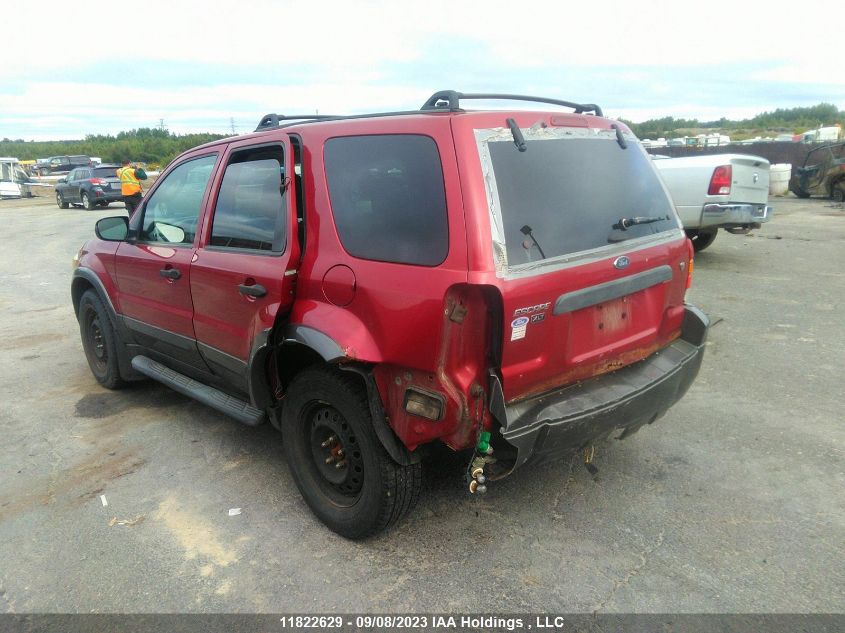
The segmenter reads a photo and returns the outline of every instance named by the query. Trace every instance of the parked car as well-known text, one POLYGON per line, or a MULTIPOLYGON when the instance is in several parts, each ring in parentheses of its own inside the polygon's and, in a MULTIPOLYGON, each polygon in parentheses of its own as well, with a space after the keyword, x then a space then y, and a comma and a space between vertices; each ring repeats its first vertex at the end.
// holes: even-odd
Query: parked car
POLYGON ((770 166, 769 161, 761 157, 738 154, 717 154, 713 155, 673 158, 654 156, 654 162, 672 198, 685 230, 696 251, 702 251, 713 243, 720 228, 732 233, 746 233, 771 219, 773 211, 768 205, 770 166))
POLYGON ((30 186, 31 180, 21 162, 16 157, 0 157, 0 198, 33 197, 30 186))
POLYGON ((701 364, 709 320, 683 299, 692 273, 692 247, 648 156, 625 125, 604 118, 598 106, 522 96, 463 94, 449 91, 433 94, 420 111, 345 117, 264 117, 255 134, 219 140, 185 152, 169 165, 131 217, 104 218, 76 257, 71 294, 89 367, 100 384, 115 389, 136 378, 151 377, 251 426, 268 421, 282 431, 287 462, 306 503, 327 526, 350 539, 364 537, 397 522, 415 503, 421 490, 421 461, 437 443, 467 454, 467 485, 474 494, 525 463, 569 455, 613 434, 624 438, 661 417, 688 390, 701 364), (463 101, 491 97, 574 107, 576 111, 464 111, 463 101))
POLYGON ((59 173, 68 172, 77 167, 87 167, 92 165, 89 156, 77 155, 71 156, 57 156, 51 157, 37 164, 38 174, 44 176, 59 173))
POLYGON ((794 171, 789 184, 789 189, 800 198, 806 198, 812 195, 818 195, 832 198, 839 203, 845 201, 845 141, 820 147, 809 152, 806 157, 802 166, 794 171))
POLYGON ((116 172, 118 165, 101 165, 97 167, 87 167, 77 168, 71 171, 68 176, 57 181, 55 188, 57 205, 61 208, 65 209, 72 205, 81 205, 88 210, 92 210, 98 206, 106 207, 112 202, 122 202, 121 184, 116 172))

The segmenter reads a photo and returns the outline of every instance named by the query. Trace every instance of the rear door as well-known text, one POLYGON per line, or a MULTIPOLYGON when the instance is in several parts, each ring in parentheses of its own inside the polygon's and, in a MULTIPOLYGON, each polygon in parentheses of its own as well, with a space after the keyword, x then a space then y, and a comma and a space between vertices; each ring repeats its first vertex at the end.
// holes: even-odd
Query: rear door
POLYGON ((195 251, 196 234, 202 209, 207 198, 210 180, 218 159, 218 153, 207 152, 185 158, 165 173, 145 199, 144 203, 132 220, 133 229, 137 231, 137 240, 121 243, 116 253, 116 274, 121 312, 137 343, 151 351, 186 364, 206 369, 197 349, 192 321, 193 315, 190 287, 190 267, 195 251))
POLYGON ((69 173, 70 182, 72 190, 72 198, 74 202, 81 202, 81 194, 85 184, 90 177, 90 170, 85 168, 78 168, 69 173))
POLYGON ((269 143, 234 143, 230 145, 214 183, 210 204, 211 210, 205 223, 202 239, 191 266, 190 282, 194 308, 194 328, 200 352, 212 371, 245 394, 248 386, 247 369, 254 342, 261 332, 272 328, 277 314, 287 314, 293 301, 293 286, 299 255, 299 247, 296 234, 296 218, 290 154, 287 138, 269 143))
POLYGON ((550 117, 544 126, 537 124, 538 115, 525 116, 520 122, 527 149, 520 152, 502 114, 500 127, 475 131, 491 221, 493 254, 502 293, 504 311, 501 368, 506 399, 510 401, 537 394, 627 365, 651 354, 679 332, 689 250, 674 209, 646 153, 631 135, 620 140, 607 121, 591 117, 550 117))

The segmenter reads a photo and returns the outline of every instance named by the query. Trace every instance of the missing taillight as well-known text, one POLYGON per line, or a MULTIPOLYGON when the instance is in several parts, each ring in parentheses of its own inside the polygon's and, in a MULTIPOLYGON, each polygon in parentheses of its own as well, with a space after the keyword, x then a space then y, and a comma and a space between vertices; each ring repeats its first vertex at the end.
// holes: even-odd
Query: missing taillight
POLYGON ((412 388, 405 391, 404 408, 408 413, 434 421, 440 420, 442 418, 445 406, 444 398, 440 395, 412 388))
POLYGON ((725 195, 730 194, 731 190, 732 170, 732 165, 723 165, 715 168, 712 176, 708 190, 708 195, 725 195))

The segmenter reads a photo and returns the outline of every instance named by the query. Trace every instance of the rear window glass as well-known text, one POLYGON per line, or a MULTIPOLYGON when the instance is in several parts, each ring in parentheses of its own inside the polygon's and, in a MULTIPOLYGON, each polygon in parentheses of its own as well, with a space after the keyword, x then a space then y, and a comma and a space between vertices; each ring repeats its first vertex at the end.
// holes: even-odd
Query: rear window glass
POLYGON ((436 144, 430 137, 418 135, 380 135, 333 138, 327 142, 325 148, 325 165, 331 203, 337 229, 344 248, 353 256, 365 259, 429 266, 435 266, 443 262, 448 252, 448 231, 445 192, 440 158, 436 144))
POLYGON ((93 171, 94 177, 103 178, 116 177, 116 168, 111 167, 109 168, 95 168, 93 171))
POLYGON ((623 150, 613 136, 555 137, 531 140, 529 130, 524 130, 528 150, 520 152, 510 137, 487 142, 493 170, 502 234, 506 247, 508 267, 594 249, 618 242, 679 228, 671 203, 646 155, 632 142, 623 150), (620 221, 624 219, 648 219, 647 223, 620 228, 620 221))

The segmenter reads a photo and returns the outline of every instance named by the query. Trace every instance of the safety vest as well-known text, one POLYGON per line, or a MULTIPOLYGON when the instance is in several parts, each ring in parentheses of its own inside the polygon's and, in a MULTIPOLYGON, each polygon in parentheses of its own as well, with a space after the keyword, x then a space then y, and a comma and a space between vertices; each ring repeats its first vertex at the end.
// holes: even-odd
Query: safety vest
POLYGON ((116 173, 120 180, 121 184, 121 191, 123 196, 129 196, 140 193, 142 191, 139 180, 136 177, 134 168, 130 166, 117 169, 116 173))

